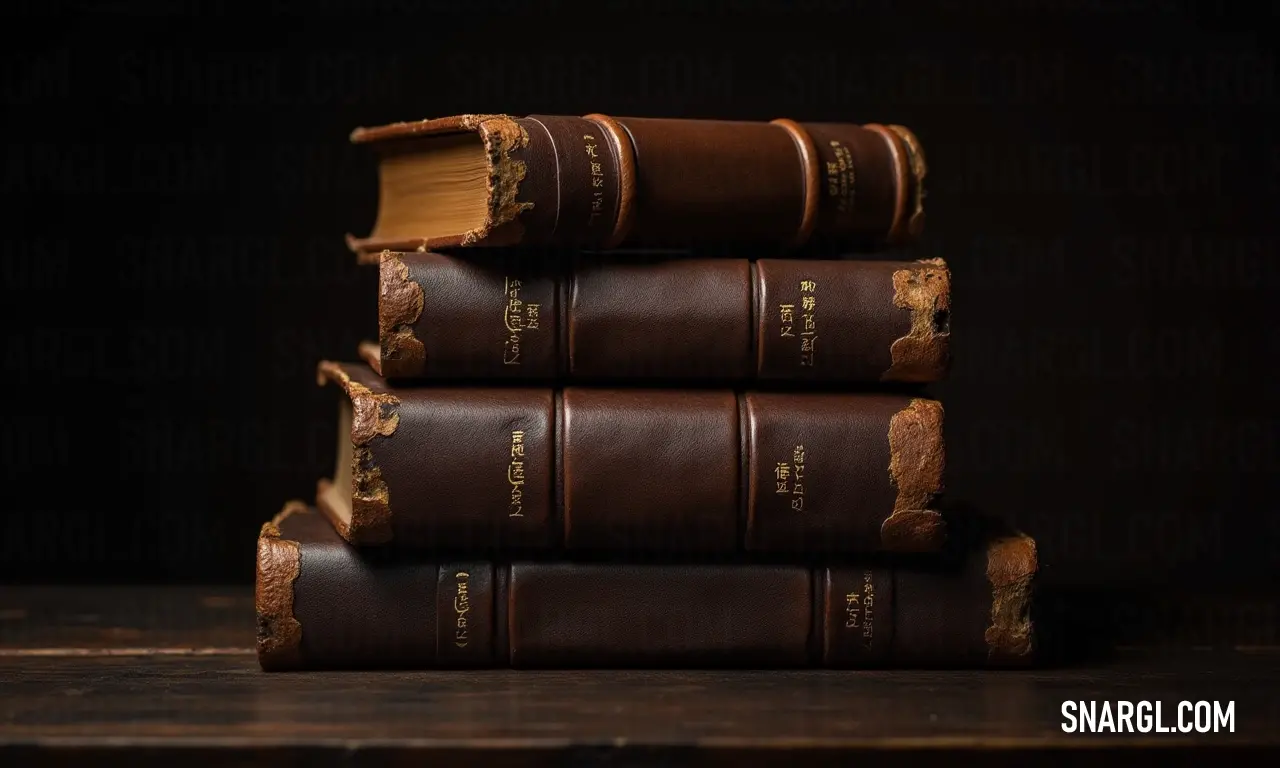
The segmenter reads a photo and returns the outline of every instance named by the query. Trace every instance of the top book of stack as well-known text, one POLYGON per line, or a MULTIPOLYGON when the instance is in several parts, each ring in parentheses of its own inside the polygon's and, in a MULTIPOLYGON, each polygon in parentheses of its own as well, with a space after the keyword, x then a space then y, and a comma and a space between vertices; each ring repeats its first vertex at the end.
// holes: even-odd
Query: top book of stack
POLYGON ((351 141, 372 146, 379 156, 380 198, 376 222, 367 238, 349 237, 349 246, 366 262, 377 262, 380 251, 421 251, 465 247, 562 247, 588 250, 762 247, 785 251, 820 244, 847 252, 905 245, 919 237, 923 224, 925 157, 916 136, 903 126, 874 124, 800 123, 787 119, 760 122, 591 116, 547 116, 465 115, 357 129, 351 141))

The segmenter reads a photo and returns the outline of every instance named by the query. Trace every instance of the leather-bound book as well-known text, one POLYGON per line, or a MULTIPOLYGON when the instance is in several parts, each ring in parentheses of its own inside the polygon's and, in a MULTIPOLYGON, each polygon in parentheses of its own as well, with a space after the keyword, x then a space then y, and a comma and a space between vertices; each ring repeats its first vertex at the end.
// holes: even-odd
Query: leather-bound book
POLYGON ((647 554, 933 552, 946 540, 945 519, 931 508, 942 492, 945 458, 942 405, 935 400, 901 393, 739 391, 728 389, 478 386, 392 386, 365 364, 325 362, 318 365, 318 379, 339 392, 338 460, 332 482, 322 480, 316 501, 344 538, 359 545, 387 544, 441 551, 502 553, 554 551, 647 554))
POLYGON ((1033 660, 1034 637, 1030 606, 1038 563, 1034 540, 1016 533, 986 539, 954 568, 934 570, 878 565, 701 564, 439 561, 386 557, 347 545, 321 516, 295 501, 263 527, 258 541, 256 587, 259 661, 265 670, 376 667, 409 668, 478 667, 991 667, 1024 665, 1033 660))
POLYGON ((583 117, 536 115, 518 118, 501 115, 465 115, 356 129, 351 140, 374 148, 378 161, 380 200, 371 234, 348 240, 355 252, 374 258, 379 251, 510 245, 596 248, 673 247, 736 243, 796 249, 812 242, 887 245, 907 243, 918 237, 923 225, 925 156, 914 133, 898 125, 735 121, 617 117, 594 114, 583 117))
POLYGON ((361 351, 374 368, 390 379, 446 381, 472 379, 658 382, 697 379, 714 382, 928 383, 942 379, 949 367, 950 275, 942 260, 896 261, 685 258, 591 255, 558 261, 529 258, 527 254, 495 249, 482 253, 386 252, 380 256, 379 343, 361 351))

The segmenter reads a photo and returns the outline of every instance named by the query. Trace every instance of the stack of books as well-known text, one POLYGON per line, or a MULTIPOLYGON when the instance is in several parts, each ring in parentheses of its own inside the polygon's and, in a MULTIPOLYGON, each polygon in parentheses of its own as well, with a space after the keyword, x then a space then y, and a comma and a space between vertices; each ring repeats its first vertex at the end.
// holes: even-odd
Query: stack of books
POLYGON ((375 150, 381 183, 378 216, 370 236, 348 241, 360 260, 380 270, 378 337, 351 351, 352 362, 319 361, 318 379, 335 392, 340 422, 334 475, 319 482, 314 503, 290 502, 260 532, 257 559, 258 652, 263 669, 381 667, 893 667, 1018 665, 1034 657, 1030 605, 1038 558, 1032 538, 944 515, 944 407, 924 390, 949 370, 950 275, 943 261, 885 261, 887 249, 917 240, 923 227, 925 156, 915 136, 903 126, 625 118, 469 115, 356 130, 352 139, 375 150))

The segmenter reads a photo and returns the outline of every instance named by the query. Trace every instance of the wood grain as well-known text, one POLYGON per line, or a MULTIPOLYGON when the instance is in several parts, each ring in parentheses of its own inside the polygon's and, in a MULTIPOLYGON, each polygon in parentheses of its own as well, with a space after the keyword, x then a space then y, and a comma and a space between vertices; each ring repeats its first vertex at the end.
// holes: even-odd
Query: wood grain
POLYGON ((78 655, 111 653, 129 655, 163 653, 254 652, 255 636, 253 589, 244 587, 149 586, 118 586, 108 587, 30 586, 0 589, 0 655, 78 655))
POLYGON ((1178 765, 1222 759, 1264 759, 1280 753, 1280 701, 1273 696, 1280 679, 1280 653, 1211 652, 1163 657, 1124 653, 1106 664, 1015 672, 652 671, 534 672, 519 671, 262 673, 252 652, 253 624, 247 597, 233 590, 174 588, 121 590, 6 590, 0 607, 0 764, 25 765, 125 759, 134 764, 386 765, 412 761, 493 765, 752 765, 945 764, 954 764, 956 750, 990 765, 1132 762, 1140 757, 1178 765), (1079 735, 1061 732, 1063 700, 1161 700, 1166 724, 1174 722, 1176 704, 1183 700, 1235 701, 1234 733, 1079 735))

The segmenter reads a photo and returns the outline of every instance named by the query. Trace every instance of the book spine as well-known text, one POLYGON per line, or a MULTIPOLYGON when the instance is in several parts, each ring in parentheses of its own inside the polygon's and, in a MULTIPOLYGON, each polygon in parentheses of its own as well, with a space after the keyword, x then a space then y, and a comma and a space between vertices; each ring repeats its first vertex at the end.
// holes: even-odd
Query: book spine
POLYGON ((954 666, 975 668, 1025 665, 1034 658, 1034 632, 1029 608, 1038 564, 1034 541, 1015 533, 990 540, 955 570, 911 570, 901 567, 847 565, 838 567, 752 564, 620 564, 551 562, 423 561, 376 557, 345 544, 321 516, 294 502, 261 531, 257 571, 258 653, 264 670, 359 667, 711 667, 715 666, 860 668, 954 666))
POLYGON ((489 154, 489 215, 481 229, 434 240, 351 239, 356 252, 371 256, 379 251, 514 244, 597 248, 678 247, 708 243, 741 243, 793 248, 815 241, 899 245, 917 239, 923 226, 925 156, 917 136, 901 125, 800 123, 786 118, 765 122, 619 117, 593 114, 581 117, 542 115, 514 118, 503 115, 468 115, 354 131, 352 139, 358 143, 392 142, 435 133, 474 131, 481 137, 489 154))
POLYGON ((893 393, 765 392, 707 389, 393 386, 364 364, 324 362, 319 365, 319 380, 341 389, 340 453, 333 482, 322 482, 317 501, 347 539, 358 544, 388 544, 442 551, 534 551, 688 553, 837 553, 937 551, 945 540, 945 523, 931 508, 943 489, 945 454, 942 405, 933 399, 893 393))
POLYGON ((943 379, 949 367, 950 274, 942 260, 915 261, 691 259, 592 256, 561 264, 502 251, 479 254, 383 253, 380 260, 379 342, 368 358, 384 377, 407 380, 529 380, 604 381, 620 379, 653 381, 700 380, 713 382, 800 381, 819 383, 927 383, 943 379))

